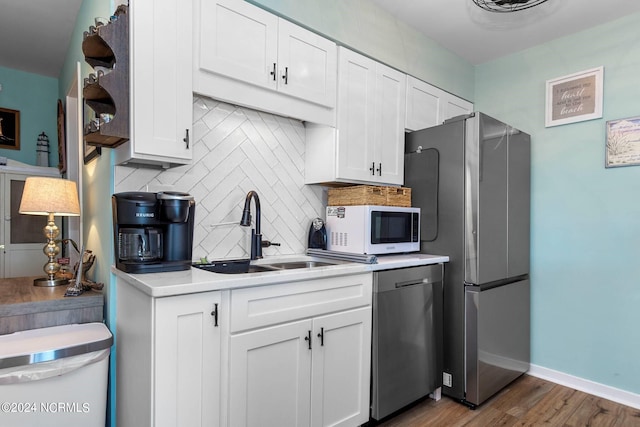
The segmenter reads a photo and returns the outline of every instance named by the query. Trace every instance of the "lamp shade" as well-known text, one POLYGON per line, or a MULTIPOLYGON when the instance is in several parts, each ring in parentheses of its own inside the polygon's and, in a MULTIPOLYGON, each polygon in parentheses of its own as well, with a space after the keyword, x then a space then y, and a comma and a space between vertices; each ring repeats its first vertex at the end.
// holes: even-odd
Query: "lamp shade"
POLYGON ((28 177, 25 182, 23 193, 19 209, 19 213, 23 214, 38 215, 46 215, 53 214, 56 216, 80 216, 80 211, 77 187, 74 181, 59 178, 37 177, 28 177))

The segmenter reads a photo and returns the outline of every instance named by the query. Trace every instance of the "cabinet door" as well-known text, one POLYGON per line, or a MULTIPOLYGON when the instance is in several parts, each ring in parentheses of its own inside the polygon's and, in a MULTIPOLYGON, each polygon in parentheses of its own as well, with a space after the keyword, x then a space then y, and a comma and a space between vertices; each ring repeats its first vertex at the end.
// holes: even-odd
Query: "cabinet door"
POLYGON ((198 52, 200 69, 206 71, 220 74, 255 85, 276 90, 279 75, 277 71, 277 53, 278 17, 244 1, 230 0, 195 0, 200 2, 200 26, 199 41, 200 51, 198 52))
POLYGON ((443 91, 412 76, 407 76, 406 105, 406 115, 405 128, 410 131, 418 130, 438 125, 444 120, 442 115, 443 111, 442 103, 443 91))
POLYGON ((375 180, 381 183, 402 185, 404 178, 404 129, 406 105, 406 75, 382 64, 377 64, 376 71, 376 113, 374 123, 375 127, 374 140, 374 152, 373 159, 375 180))
POLYGON ((131 63, 133 105, 134 109, 132 115, 133 137, 129 144, 123 144, 123 150, 129 148, 131 157, 145 159, 165 158, 167 162, 188 163, 192 156, 191 144, 192 106, 192 34, 189 30, 192 25, 192 2, 179 0, 137 0, 130 3, 131 63))
POLYGON ((310 387, 311 352, 309 340, 312 328, 312 320, 303 320, 232 336, 230 341, 230 369, 229 374, 230 384, 229 425, 236 427, 247 426, 304 426, 309 424, 310 410, 310 387))
POLYGON ((473 110, 473 104, 463 99, 457 97, 448 93, 445 93, 442 116, 443 121, 456 116, 470 114, 473 110))
POLYGON ((406 105, 406 115, 405 128, 409 131, 414 131, 442 124, 444 120, 457 116, 473 112, 473 104, 463 99, 457 97, 447 92, 411 76, 407 76, 406 105))
POLYGON ((210 292, 155 299, 155 367, 154 426, 218 426, 220 421, 220 331, 216 324, 216 316, 212 314, 220 305, 220 292, 210 292))
POLYGON ((372 167, 374 162, 373 156, 375 109, 376 62, 372 60, 342 47, 339 51, 339 71, 337 117, 338 136, 337 141, 337 169, 336 174, 338 179, 371 181, 373 177, 372 167))
POLYGON ((350 426, 365 424, 369 418, 371 335, 371 306, 354 310, 315 318, 313 333, 314 341, 312 377, 313 390, 312 395, 312 426, 350 426))
POLYGON ((303 28, 280 18, 278 26, 278 91, 312 102, 329 107, 334 107, 336 100, 337 56, 337 49, 335 43, 303 28))

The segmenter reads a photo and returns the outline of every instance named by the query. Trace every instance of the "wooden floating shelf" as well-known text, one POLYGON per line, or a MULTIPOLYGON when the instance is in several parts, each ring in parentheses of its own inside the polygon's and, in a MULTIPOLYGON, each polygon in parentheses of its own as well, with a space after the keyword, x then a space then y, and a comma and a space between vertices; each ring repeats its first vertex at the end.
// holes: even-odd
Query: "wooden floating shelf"
POLYGON ((123 143, 128 141, 128 138, 122 138, 120 137, 101 134, 100 132, 90 132, 84 136, 86 141, 88 145, 95 146, 110 148, 115 148, 123 143))
POLYGON ((92 28, 85 32, 82 47, 86 62, 93 67, 104 67, 107 71, 101 70, 85 79, 83 91, 84 102, 96 113, 97 119, 102 114, 108 114, 113 116, 109 122, 101 123, 99 129, 90 129, 85 131, 85 140, 89 145, 113 148, 129 140, 130 130, 129 103, 129 30, 128 7, 120 5, 109 23, 92 28))

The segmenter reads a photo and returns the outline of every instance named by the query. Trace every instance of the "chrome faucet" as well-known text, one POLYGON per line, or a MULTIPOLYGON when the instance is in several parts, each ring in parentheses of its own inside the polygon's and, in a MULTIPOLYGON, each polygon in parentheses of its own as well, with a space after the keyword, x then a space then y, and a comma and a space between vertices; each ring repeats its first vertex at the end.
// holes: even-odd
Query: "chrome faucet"
POLYGON ((251 223, 251 218, 250 203, 252 198, 254 199, 256 210, 256 214, 255 227, 252 231, 251 236, 251 242, 250 259, 254 260, 262 257, 262 248, 261 219, 261 214, 260 201, 257 192, 251 190, 247 194, 240 224, 242 226, 248 227, 251 223))

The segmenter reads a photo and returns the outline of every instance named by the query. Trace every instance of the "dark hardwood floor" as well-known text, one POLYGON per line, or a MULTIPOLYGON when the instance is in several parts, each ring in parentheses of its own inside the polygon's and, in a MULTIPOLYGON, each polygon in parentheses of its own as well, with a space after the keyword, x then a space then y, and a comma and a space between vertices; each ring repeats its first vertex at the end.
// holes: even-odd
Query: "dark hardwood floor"
POLYGON ((564 426, 568 427, 601 426, 630 427, 640 426, 640 410, 619 404, 528 375, 524 375, 495 396, 474 410, 443 396, 439 402, 427 398, 403 412, 378 424, 377 427, 402 427, 441 426, 445 427, 468 426, 488 427, 499 426, 564 426))

